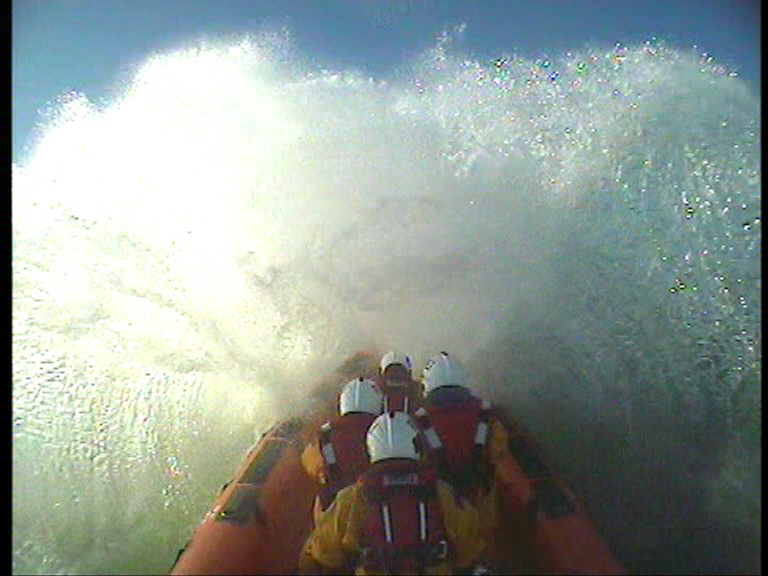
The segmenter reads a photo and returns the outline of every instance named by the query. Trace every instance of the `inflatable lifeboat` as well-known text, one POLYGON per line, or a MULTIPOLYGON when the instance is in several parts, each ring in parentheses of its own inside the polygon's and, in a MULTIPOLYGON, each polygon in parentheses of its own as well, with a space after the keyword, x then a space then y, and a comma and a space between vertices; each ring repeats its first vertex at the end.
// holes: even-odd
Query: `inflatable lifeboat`
MULTIPOLYGON (((178 553, 170 574, 296 574, 299 553, 312 526, 312 512, 317 486, 305 473, 300 460, 301 451, 314 437, 320 425, 335 416, 337 395, 346 381, 361 375, 372 377, 376 375, 377 361, 376 356, 361 353, 351 358, 314 391, 319 407, 310 413, 288 419, 272 426, 251 449, 233 479, 225 485, 189 541, 178 553)), ((495 563, 499 574, 625 574, 624 570, 596 530, 583 505, 544 460, 537 445, 521 426, 513 421, 497 408, 497 413, 509 432, 510 450, 519 467, 518 482, 527 484, 524 490, 532 496, 522 512, 518 500, 506 498, 503 489, 498 490, 502 521, 497 535, 495 563)))

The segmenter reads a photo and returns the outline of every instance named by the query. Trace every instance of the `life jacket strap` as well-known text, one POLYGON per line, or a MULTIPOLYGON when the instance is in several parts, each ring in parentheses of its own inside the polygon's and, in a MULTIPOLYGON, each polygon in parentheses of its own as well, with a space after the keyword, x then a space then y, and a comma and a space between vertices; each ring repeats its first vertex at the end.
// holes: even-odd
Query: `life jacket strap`
POLYGON ((332 427, 330 422, 326 422, 320 429, 319 438, 319 444, 325 467, 331 467, 338 463, 330 436, 331 435, 332 427))
POLYGON ((333 445, 331 441, 331 437, 332 426, 330 422, 326 422, 321 426, 318 438, 318 442, 323 463, 323 471, 325 482, 320 488, 318 492, 319 499, 322 510, 326 510, 335 497, 337 491, 336 482, 338 474, 338 463, 333 445))

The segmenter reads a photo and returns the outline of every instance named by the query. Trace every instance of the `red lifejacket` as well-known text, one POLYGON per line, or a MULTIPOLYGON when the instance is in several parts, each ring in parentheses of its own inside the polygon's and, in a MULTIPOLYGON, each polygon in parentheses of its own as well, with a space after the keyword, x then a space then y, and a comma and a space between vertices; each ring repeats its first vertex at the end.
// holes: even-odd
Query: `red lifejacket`
POLYGON ((331 422, 327 422, 321 427, 319 435, 319 446, 324 465, 323 470, 326 482, 319 491, 320 502, 323 510, 327 508, 335 497, 338 491, 354 483, 358 478, 370 465, 366 447, 366 435, 368 429, 377 416, 366 413, 348 413, 338 417, 331 422))
POLYGON ((463 400, 423 406, 417 411, 415 416, 427 442, 429 454, 436 466, 440 477, 448 480, 460 494, 474 501, 478 490, 486 490, 490 487, 491 473, 487 456, 487 444, 491 411, 491 404, 472 395, 463 400))
POLYGON ((392 385, 381 375, 376 382, 383 396, 383 412, 393 412, 400 411, 409 413, 413 413, 416 409, 415 402, 415 394, 412 380, 394 385, 392 385))
POLYGON ((383 571, 391 574, 412 572, 417 574, 426 567, 446 561, 448 550, 442 512, 436 489, 436 474, 435 469, 411 460, 393 460, 376 464, 361 476, 362 494, 369 504, 363 523, 363 532, 360 536, 361 553, 360 562, 363 567, 371 571, 383 571))

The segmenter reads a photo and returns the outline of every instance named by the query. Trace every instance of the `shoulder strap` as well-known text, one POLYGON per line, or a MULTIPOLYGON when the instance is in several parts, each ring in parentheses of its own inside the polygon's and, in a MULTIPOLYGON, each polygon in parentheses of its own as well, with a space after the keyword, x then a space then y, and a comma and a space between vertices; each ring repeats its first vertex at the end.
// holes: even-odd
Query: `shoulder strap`
POLYGON ((330 436, 333 428, 331 422, 327 421, 321 426, 318 440, 321 453, 325 466, 328 467, 335 465, 337 461, 335 453, 330 436))
POLYGON ((489 422, 491 414, 491 403, 486 400, 482 400, 478 420, 478 424, 475 436, 474 443, 476 447, 482 447, 486 446, 488 437, 489 427, 489 422))

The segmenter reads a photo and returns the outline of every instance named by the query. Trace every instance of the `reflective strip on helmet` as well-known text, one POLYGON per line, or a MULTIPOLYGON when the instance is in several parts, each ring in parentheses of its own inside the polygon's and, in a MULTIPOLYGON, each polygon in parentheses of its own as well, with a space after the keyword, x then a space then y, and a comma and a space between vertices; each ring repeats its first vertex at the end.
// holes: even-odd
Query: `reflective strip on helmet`
POLYGON ((475 445, 485 445, 487 439, 488 431, 488 424, 482 421, 478 423, 477 431, 475 437, 475 445))
POLYGON ((359 410, 360 404, 360 388, 362 381, 363 383, 363 379, 361 376, 359 382, 355 384, 354 391, 355 389, 354 405, 357 410, 359 410))
POLYGON ((336 463, 335 453, 332 444, 327 443, 322 446, 322 451, 323 457, 327 465, 332 465, 336 463))
POLYGON ((429 427, 424 433, 425 436, 430 446, 433 450, 437 450, 443 447, 440 439, 437 433, 433 427, 429 427))
POLYGON ((409 408, 409 398, 406 396, 404 399, 404 411, 407 412, 408 412, 409 408))
POLYGON ((382 504, 382 515, 385 532, 385 538, 388 543, 393 543, 392 537, 390 516, 389 509, 387 504, 382 504))
POLYGON ((419 504, 419 508, 420 530, 420 537, 421 541, 426 541, 427 533, 426 513, 426 509, 424 501, 420 499, 419 504))

